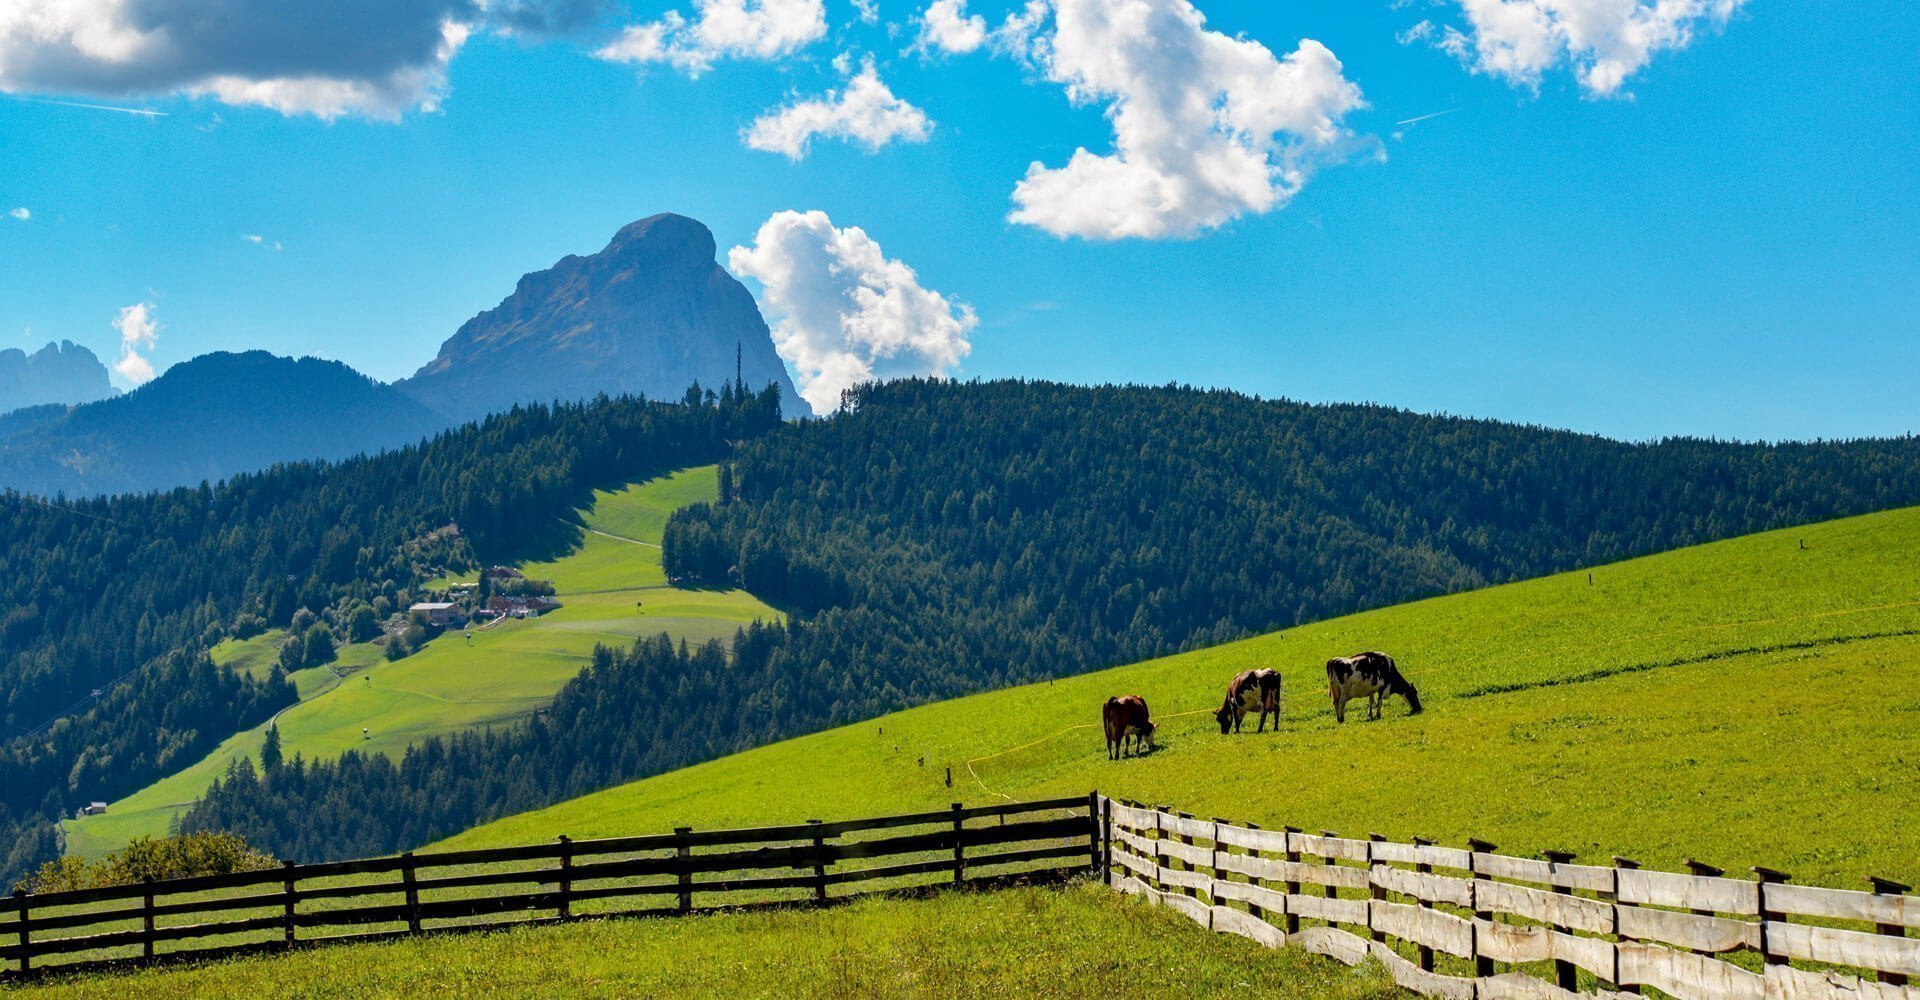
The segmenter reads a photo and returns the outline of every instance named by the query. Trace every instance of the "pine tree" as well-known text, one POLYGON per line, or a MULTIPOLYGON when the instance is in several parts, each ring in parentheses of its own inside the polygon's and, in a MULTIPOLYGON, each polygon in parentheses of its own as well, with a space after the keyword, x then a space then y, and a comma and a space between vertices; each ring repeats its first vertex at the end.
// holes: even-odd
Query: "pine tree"
POLYGON ((261 767, 263 772, 273 772, 282 764, 282 753, 281 738, 276 724, 268 726, 260 754, 261 767))

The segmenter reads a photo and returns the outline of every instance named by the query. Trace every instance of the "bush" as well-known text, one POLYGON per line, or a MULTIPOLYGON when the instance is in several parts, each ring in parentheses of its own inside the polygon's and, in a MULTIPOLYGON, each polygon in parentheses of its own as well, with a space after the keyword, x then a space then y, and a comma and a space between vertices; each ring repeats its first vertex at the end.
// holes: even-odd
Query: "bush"
POLYGON ((261 616, 251 613, 243 613, 235 619, 232 629, 232 636, 237 639, 244 640, 249 639, 260 634, 266 630, 268 624, 261 616))
POLYGON ((254 848, 235 834, 202 832, 162 838, 138 837, 121 850, 96 861, 75 857, 63 857, 46 863, 22 885, 28 892, 43 893, 137 883, 148 877, 158 880, 261 870, 278 866, 280 861, 254 848))

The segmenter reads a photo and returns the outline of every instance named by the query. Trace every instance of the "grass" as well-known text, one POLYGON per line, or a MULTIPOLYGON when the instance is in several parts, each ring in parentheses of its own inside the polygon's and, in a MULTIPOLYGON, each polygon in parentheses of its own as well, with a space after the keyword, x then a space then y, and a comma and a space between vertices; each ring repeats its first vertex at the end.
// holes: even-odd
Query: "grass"
MULTIPOLYGON (((337 663, 294 674, 302 701, 277 717, 286 753, 326 759, 351 748, 395 754, 428 737, 488 725, 511 724, 548 703, 561 686, 578 674, 597 645, 626 646, 641 636, 664 632, 692 643, 731 636, 737 628, 756 619, 775 621, 779 613, 743 591, 683 591, 666 586, 658 545, 667 514, 680 505, 717 496, 717 469, 705 466, 620 490, 596 492, 579 519, 585 529, 573 551, 556 559, 522 566, 528 576, 555 581, 563 607, 534 620, 508 620, 468 635, 450 631, 407 659, 388 664, 375 644, 342 646, 337 663)), ((267 729, 265 724, 227 739, 208 757, 119 801, 103 815, 63 822, 68 853, 97 858, 142 834, 158 836, 239 756, 256 756, 267 729)), ((248 670, 269 670, 283 634, 275 630, 245 641, 228 640, 214 650, 215 659, 248 670)))
POLYGON ((241 959, 198 966, 83 978, 17 990, 21 995, 91 997, 152 996, 518 996, 938 997, 1008 995, 1043 997, 1120 996, 1162 992, 1175 983, 1181 996, 1326 997, 1335 1000, 1401 996, 1375 964, 1349 969, 1293 949, 1274 952, 1230 935, 1209 934, 1181 917, 1087 883, 1069 888, 945 894, 922 900, 870 899, 827 910, 793 910, 640 921, 601 921, 306 951, 285 957, 241 959))
POLYGON ((661 831, 879 814, 942 806, 1100 791, 1251 822, 1461 842, 1474 835, 1521 854, 1562 848, 1599 862, 1616 853, 1670 869, 1692 856, 1737 872, 1757 863, 1789 871, 1801 882, 1857 887, 1867 873, 1916 882, 1910 819, 1920 808, 1920 587, 1920 508, 1742 538, 1575 573, 1374 611, 1179 656, 927 706, 769 746, 494 822, 441 845, 463 847, 661 831), (1325 694, 1324 659, 1369 648, 1389 650, 1420 688, 1429 711, 1411 718, 1396 699, 1382 721, 1335 725, 1325 694), (1282 670, 1288 695, 1282 734, 1221 736, 1211 715, 1231 674, 1256 665, 1282 670), (1109 763, 1097 724, 1100 703, 1117 692, 1145 695, 1161 724, 1159 753, 1109 763))
MULTIPOLYGON (((849 817, 1099 790, 1264 825, 1496 841, 1507 854, 1566 848, 1593 862, 1618 853, 1670 870, 1692 856, 1737 872, 1756 863, 1789 870, 1798 882, 1858 887, 1865 873, 1914 881, 1910 817, 1920 813, 1920 588, 1907 569, 1920 560, 1920 508, 1738 539, 1580 572, 1375 611, 1184 655, 912 709, 731 756, 475 828, 436 847, 474 847, 662 831, 849 817), (1387 648, 1420 686, 1429 711, 1414 717, 1396 700, 1382 721, 1335 724, 1323 695, 1325 657, 1367 648, 1387 648), (1250 665, 1280 668, 1289 690, 1280 733, 1221 736, 1211 716, 1228 676, 1250 665), (1100 702, 1123 691, 1147 696, 1161 723, 1161 750, 1140 758, 1108 762, 1096 724, 1100 702)), ((1389 995, 1378 969, 1351 971, 1288 949, 1275 954, 1088 887, 866 902, 834 910, 572 925, 359 946, 72 983, 74 992, 289 993, 461 991, 674 995, 1079 994, 1174 982, 1197 996, 1252 989, 1281 996, 1389 995)))

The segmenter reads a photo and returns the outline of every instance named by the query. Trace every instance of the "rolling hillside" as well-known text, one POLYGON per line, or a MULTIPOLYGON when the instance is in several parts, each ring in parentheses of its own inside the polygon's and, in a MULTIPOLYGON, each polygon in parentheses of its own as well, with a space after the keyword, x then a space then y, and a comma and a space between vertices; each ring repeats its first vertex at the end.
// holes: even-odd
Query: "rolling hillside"
MULTIPOLYGON (((694 643, 725 636, 750 620, 777 621, 778 613, 741 591, 686 591, 668 587, 660 565, 659 533, 672 509, 712 498, 717 489, 716 468, 710 466, 680 472, 618 491, 598 491, 581 515, 572 552, 521 567, 530 577, 554 580, 564 607, 532 621, 508 620, 470 635, 449 632, 405 660, 386 663, 373 643, 343 647, 336 663, 293 673, 302 701, 278 716, 285 752, 323 759, 350 748, 396 754, 427 736, 516 721, 541 707, 586 665, 596 644, 625 646, 641 635, 667 634, 694 643)), ((109 805, 107 814, 63 822, 68 853, 97 857, 140 835, 165 836, 173 819, 236 757, 257 754, 265 733, 264 725, 233 736, 202 761, 109 805)), ((229 641, 214 650, 215 659, 241 670, 267 670, 280 633, 276 630, 243 642, 229 641)))
POLYGON ((1583 571, 1384 609, 1137 665, 934 704, 727 757, 480 827, 441 845, 460 847, 647 832, 841 817, 969 803, 1100 791, 1263 824, 1493 841, 1512 854, 1559 848, 1600 860, 1615 853, 1669 868, 1692 856, 1735 871, 1756 863, 1786 869, 1802 882, 1854 886, 1867 873, 1914 881, 1910 817, 1920 810, 1920 745, 1920 586, 1909 571, 1920 556, 1920 508, 1735 539, 1583 571), (1368 648, 1390 650, 1419 687, 1429 711, 1414 718, 1395 700, 1382 722, 1335 725, 1325 696, 1324 659, 1368 648), (1286 674, 1286 729, 1280 734, 1220 736, 1211 714, 1233 672, 1264 664, 1286 674), (1141 759, 1107 762, 1096 720, 1104 697, 1126 691, 1146 696, 1161 723, 1161 751, 1141 759))

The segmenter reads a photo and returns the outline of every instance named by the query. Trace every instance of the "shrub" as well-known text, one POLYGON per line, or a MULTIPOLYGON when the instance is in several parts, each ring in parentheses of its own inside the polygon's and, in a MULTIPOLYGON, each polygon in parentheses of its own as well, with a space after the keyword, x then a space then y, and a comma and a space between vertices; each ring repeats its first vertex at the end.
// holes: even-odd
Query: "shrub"
POLYGON ((95 861, 71 856, 49 861, 21 885, 29 892, 42 893, 137 883, 150 876, 156 880, 261 870, 277 866, 280 861, 248 845, 242 838, 234 834, 201 832, 164 838, 138 837, 121 850, 95 861))

